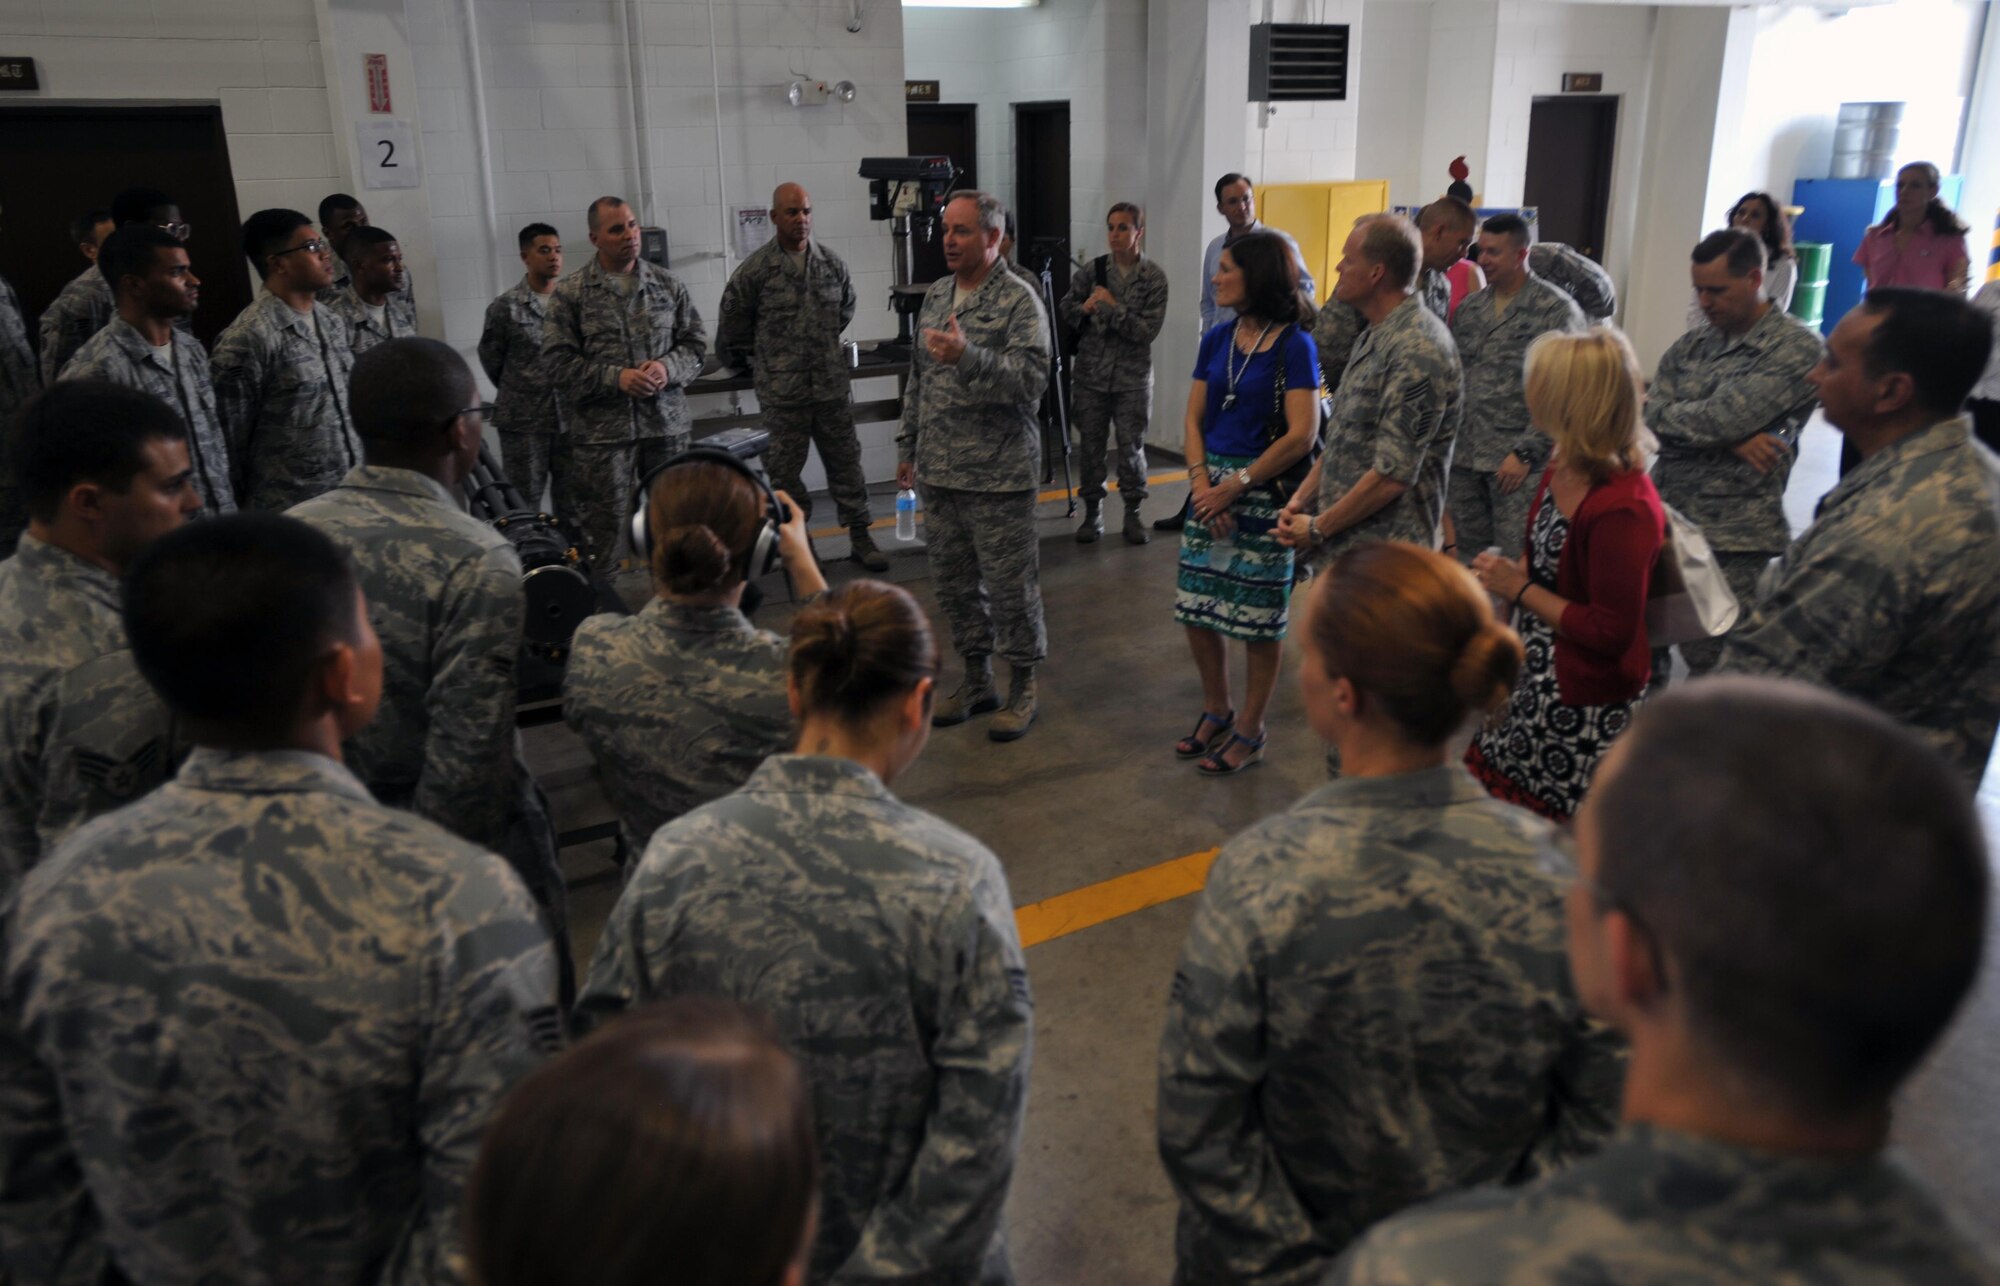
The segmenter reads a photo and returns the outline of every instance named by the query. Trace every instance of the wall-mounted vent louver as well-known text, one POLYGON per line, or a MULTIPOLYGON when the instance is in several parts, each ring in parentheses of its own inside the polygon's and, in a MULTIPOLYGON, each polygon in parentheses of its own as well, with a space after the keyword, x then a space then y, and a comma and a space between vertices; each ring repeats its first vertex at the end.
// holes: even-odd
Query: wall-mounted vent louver
POLYGON ((1248 98, 1254 102, 1346 100, 1350 27, 1345 24, 1258 24, 1251 27, 1248 98))

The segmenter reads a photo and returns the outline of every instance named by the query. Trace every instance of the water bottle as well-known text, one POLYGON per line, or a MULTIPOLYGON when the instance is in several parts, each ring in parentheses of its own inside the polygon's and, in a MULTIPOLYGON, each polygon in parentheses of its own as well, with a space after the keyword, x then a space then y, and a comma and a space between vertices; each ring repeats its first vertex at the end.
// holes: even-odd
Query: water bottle
POLYGON ((898 492, 895 503, 896 515, 896 532, 898 540, 905 542, 915 541, 915 519, 917 498, 913 488, 904 488, 898 492))

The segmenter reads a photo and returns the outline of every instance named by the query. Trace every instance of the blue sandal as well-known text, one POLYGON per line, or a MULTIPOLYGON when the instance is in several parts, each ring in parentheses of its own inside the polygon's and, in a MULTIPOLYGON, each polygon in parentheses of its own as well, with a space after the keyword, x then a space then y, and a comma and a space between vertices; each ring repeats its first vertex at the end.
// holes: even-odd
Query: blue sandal
POLYGON ((1198 759, 1208 754, 1215 743, 1230 733, 1234 726, 1236 715, 1233 710, 1226 715, 1218 717, 1204 711, 1199 717, 1195 730, 1175 744, 1176 757, 1183 759, 1198 759), (1201 736, 1203 727, 1211 723, 1216 725, 1216 730, 1204 740, 1201 736))
POLYGON ((1198 771, 1209 776, 1232 775, 1260 763, 1268 735, 1254 739, 1233 732, 1218 750, 1212 751, 1201 759, 1197 766, 1198 771), (1232 765, 1225 758, 1231 746, 1238 743, 1248 747, 1249 751, 1240 762, 1232 765))

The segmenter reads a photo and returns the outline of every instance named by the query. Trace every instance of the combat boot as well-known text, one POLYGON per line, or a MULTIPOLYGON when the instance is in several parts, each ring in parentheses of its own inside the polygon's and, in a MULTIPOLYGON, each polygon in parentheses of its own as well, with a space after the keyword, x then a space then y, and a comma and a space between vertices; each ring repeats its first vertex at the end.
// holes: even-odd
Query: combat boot
POLYGON ((873 541, 869 528, 865 525, 858 525, 850 529, 851 552, 850 557, 867 571, 875 573, 887 572, 890 562, 873 541))
POLYGON ((1001 702, 993 685, 990 659, 985 657, 967 657, 965 676, 957 689, 934 706, 932 717, 932 727, 949 727, 963 723, 973 715, 989 713, 1000 708, 1001 702))
POLYGON ((1096 543, 1103 534, 1102 497, 1086 497, 1083 521, 1075 533, 1075 541, 1080 544, 1096 543))
POLYGON ((1150 542, 1150 533, 1140 515, 1140 504, 1136 502, 1127 502, 1122 530, 1124 540, 1130 545, 1144 545, 1150 542))
POLYGON ((1034 667, 1013 666, 1009 694, 1006 704, 989 727, 989 738, 997 742, 1009 742, 1020 738, 1026 734, 1033 722, 1037 711, 1037 691, 1034 667))

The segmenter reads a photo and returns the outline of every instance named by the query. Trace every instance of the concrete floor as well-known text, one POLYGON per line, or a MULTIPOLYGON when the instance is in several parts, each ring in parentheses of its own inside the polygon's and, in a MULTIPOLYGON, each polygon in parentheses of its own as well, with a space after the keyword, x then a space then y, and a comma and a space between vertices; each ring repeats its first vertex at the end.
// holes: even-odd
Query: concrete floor
MULTIPOLYGON (((1199 685, 1171 609, 1178 540, 1158 534, 1147 548, 1127 547, 1113 530, 1097 546, 1076 546, 1073 521, 1058 502, 1040 510, 1042 576, 1051 644, 1037 725, 1026 739, 1004 747, 986 739, 983 720, 935 733, 925 754, 895 788, 902 797, 961 826, 994 848, 1007 872, 1017 906, 1212 847, 1259 818, 1281 809, 1324 779, 1321 751, 1300 713, 1296 644, 1288 644, 1264 764, 1232 779, 1206 780, 1170 752, 1200 709, 1199 685)), ((1196 900, 1183 897, 1033 948, 1028 959, 1036 1000, 1036 1045, 1026 1137, 1008 1208, 1016 1265, 1023 1284, 1165 1282, 1171 1275, 1174 1201, 1154 1151, 1154 1055, 1165 997, 1196 900)), ((530 762, 549 790, 564 830, 610 818, 579 742, 557 724, 528 732, 530 762)), ((579 969, 585 967, 617 892, 608 842, 566 850, 579 969)), ((1836 474, 1838 439, 1817 418, 1806 435, 1787 508, 1800 527, 1836 474)), ((900 546, 884 531, 894 579, 916 594, 942 629, 920 544, 900 546)), ((1168 483, 1144 507, 1148 520, 1175 510, 1185 487, 1168 483)), ((783 633, 791 609, 776 603, 758 613, 758 624, 783 633)), ((844 556, 844 537, 821 540, 822 557, 844 556)), ((836 581, 859 574, 853 563, 828 568, 836 581)), ((956 661, 947 657, 946 688, 957 682, 956 661)))

